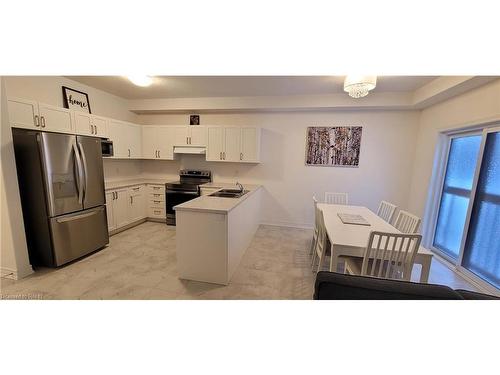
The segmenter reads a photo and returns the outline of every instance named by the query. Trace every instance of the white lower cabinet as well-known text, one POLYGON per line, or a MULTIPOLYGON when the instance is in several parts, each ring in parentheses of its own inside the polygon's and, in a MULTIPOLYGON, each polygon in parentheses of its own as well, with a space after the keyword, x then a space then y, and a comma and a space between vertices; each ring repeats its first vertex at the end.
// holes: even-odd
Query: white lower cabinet
POLYGON ((148 184, 147 187, 148 195, 147 193, 146 203, 148 207, 148 211, 147 214, 148 218, 163 220, 166 219, 165 186, 157 184, 148 184))
POLYGON ((130 222, 133 222, 142 219, 146 217, 145 208, 145 198, 144 185, 129 188, 130 209, 129 214, 129 218, 130 222))
POLYGON ((143 185, 133 186, 133 187, 110 190, 106 191, 106 206, 108 222, 108 230, 110 232, 142 219, 146 218, 145 193, 145 186, 143 185))
POLYGON ((113 191, 106 191, 105 195, 106 201, 106 208, 107 218, 108 232, 110 232, 116 229, 116 222, 114 212, 115 211, 113 207, 115 198, 115 192, 113 191))

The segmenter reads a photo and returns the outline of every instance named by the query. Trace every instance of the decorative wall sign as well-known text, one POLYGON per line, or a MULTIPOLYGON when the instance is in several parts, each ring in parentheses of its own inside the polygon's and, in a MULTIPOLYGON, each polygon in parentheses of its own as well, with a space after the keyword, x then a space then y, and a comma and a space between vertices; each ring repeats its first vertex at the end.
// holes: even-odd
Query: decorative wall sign
POLYGON ((338 166, 357 167, 359 164, 359 160, 362 130, 362 126, 339 126, 335 127, 307 127, 306 154, 306 165, 327 166, 338 166))
POLYGON ((62 85, 64 107, 70 109, 88 113, 90 114, 91 112, 88 96, 86 93, 63 86, 62 85))
POLYGON ((200 125, 200 116, 198 115, 190 115, 190 125, 200 125))

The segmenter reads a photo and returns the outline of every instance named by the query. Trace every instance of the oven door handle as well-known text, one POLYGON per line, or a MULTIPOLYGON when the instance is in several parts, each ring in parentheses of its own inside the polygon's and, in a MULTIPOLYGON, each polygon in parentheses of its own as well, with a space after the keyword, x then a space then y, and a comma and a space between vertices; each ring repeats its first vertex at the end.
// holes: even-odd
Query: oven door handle
POLYGON ((189 191, 175 190, 171 190, 167 189, 166 193, 169 194, 183 194, 194 195, 198 195, 200 194, 196 191, 189 191))

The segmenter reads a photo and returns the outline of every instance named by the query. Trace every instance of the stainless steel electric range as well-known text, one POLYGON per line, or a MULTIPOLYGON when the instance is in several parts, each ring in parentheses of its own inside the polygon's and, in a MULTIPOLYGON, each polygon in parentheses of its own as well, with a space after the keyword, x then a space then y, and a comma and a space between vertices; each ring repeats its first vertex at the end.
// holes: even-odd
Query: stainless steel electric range
POLYGON ((180 170, 179 174, 180 178, 180 181, 166 183, 166 220, 168 225, 175 225, 175 211, 173 208, 177 205, 185 202, 200 196, 200 192, 199 185, 201 185, 212 181, 211 171, 201 170, 180 170))

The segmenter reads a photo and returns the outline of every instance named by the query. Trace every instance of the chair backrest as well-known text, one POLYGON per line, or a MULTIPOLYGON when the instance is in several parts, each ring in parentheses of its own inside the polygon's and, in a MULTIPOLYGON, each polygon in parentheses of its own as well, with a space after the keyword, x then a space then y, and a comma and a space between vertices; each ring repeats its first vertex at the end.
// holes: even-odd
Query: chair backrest
POLYGON ((397 279, 410 280, 411 273, 421 240, 421 235, 417 234, 399 234, 386 232, 372 231, 370 234, 364 256, 361 271, 361 276, 368 276, 391 279, 397 279))
POLYGON ((344 205, 348 205, 348 193, 325 192, 325 203, 332 204, 344 205))
POLYGON ((386 221, 386 222, 391 223, 392 219, 397 208, 397 206, 386 201, 382 200, 380 203, 377 213, 377 215, 386 221))
POLYGON ((406 211, 400 210, 394 224, 394 227, 403 233, 417 233, 421 220, 420 218, 406 211))

